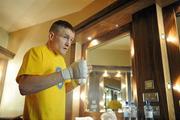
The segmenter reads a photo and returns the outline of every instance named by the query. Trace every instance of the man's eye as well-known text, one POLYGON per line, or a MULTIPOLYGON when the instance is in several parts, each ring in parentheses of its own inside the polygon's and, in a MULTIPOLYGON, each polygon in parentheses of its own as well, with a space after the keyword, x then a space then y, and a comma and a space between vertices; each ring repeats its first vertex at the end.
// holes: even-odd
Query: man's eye
POLYGON ((72 43, 74 39, 71 39, 71 41, 72 43))
POLYGON ((68 36, 64 36, 65 39, 69 39, 69 37, 68 36))

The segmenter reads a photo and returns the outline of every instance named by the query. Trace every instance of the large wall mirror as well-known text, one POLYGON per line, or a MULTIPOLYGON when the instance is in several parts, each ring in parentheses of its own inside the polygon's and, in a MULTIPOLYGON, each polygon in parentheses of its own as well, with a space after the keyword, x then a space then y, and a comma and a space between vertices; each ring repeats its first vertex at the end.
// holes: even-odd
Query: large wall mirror
POLYGON ((110 109, 114 111, 122 112, 122 107, 125 103, 126 101, 131 102, 132 95, 131 90, 132 67, 130 51, 130 33, 125 33, 127 34, 119 35, 107 41, 97 45, 88 48, 86 54, 87 58, 86 58, 89 65, 91 65, 91 71, 89 75, 89 79, 85 87, 86 91, 86 98, 83 100, 85 105, 85 111, 100 112, 104 112, 110 109))
MULTIPOLYGON (((176 21, 177 21, 178 35, 179 35, 179 39, 180 39, 180 10, 176 13, 176 21)), ((180 44, 179 44, 179 49, 180 49, 180 44)), ((180 7, 179 8, 180 9, 180 7)), ((180 43, 180 42, 179 42, 180 43)))

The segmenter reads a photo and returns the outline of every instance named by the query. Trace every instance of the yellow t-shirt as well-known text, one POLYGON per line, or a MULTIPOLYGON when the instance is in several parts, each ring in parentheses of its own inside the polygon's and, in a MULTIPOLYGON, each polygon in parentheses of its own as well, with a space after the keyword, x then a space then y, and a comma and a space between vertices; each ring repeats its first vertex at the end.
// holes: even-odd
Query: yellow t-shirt
MULTIPOLYGON (((25 98, 25 102, 24 113, 23 118, 24 116, 24 120, 65 120, 65 94, 65 85, 61 86, 56 85, 54 86, 49 88, 45 90, 38 92, 34 94, 28 95, 25 98)), ((60 55, 56 55, 51 51, 48 49, 46 45, 42 46, 40 46, 32 48, 25 54, 23 61, 23 63, 18 74, 18 76, 27 74, 28 75, 44 75, 52 73, 57 71, 59 68, 64 69, 66 66, 64 60, 64 58, 60 55)))

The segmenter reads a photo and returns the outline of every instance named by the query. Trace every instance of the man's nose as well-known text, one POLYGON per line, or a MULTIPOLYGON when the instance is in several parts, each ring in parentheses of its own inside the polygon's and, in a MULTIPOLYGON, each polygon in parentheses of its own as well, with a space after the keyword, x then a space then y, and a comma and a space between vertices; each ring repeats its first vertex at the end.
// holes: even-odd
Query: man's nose
POLYGON ((69 47, 71 44, 71 40, 69 40, 66 42, 66 46, 69 47))

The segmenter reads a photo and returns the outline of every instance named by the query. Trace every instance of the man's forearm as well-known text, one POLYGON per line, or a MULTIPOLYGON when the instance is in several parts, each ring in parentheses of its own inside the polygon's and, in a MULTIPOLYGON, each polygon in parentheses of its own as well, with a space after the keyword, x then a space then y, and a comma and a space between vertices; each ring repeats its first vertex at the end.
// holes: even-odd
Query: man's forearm
POLYGON ((27 95, 35 93, 48 88, 58 84, 58 83, 63 82, 63 79, 61 79, 62 77, 60 73, 51 73, 53 74, 45 75, 25 75, 21 76, 18 78, 19 84, 19 88, 22 95, 27 95))

